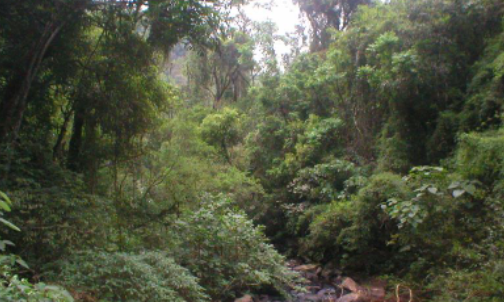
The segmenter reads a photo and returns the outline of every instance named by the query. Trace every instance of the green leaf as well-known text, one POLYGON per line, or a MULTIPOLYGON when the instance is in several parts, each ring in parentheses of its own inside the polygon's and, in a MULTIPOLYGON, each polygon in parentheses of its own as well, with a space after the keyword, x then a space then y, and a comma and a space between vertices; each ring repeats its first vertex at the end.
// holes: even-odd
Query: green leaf
POLYGON ((8 203, 2 200, 0 200, 0 209, 1 207, 4 211, 9 212, 11 211, 11 209, 8 204, 8 203))
POLYGON ((7 226, 8 227, 16 231, 22 231, 19 228, 10 222, 2 218, 0 218, 0 222, 7 226))
POLYGON ((29 269, 29 266, 28 265, 23 259, 19 258, 16 260, 16 264, 17 263, 21 266, 27 269, 29 269))
POLYGON ((471 195, 474 195, 476 191, 476 186, 472 184, 468 184, 470 185, 464 186, 465 191, 471 195))
POLYGON ((14 246, 16 245, 12 242, 13 241, 8 240, 1 240, 5 245, 14 246))
POLYGON ((12 203, 8 196, 4 193, 0 191, 0 196, 3 200, 9 204, 13 204, 12 203))
POLYGON ((466 191, 461 189, 457 189, 459 190, 454 190, 452 193, 453 197, 456 198, 457 198, 463 195, 466 191))
POLYGON ((398 251, 402 253, 403 252, 409 251, 411 250, 411 246, 409 245, 407 245, 403 247, 398 251))
POLYGON ((451 183, 448 188, 450 190, 457 188, 459 188, 461 184, 459 181, 455 181, 451 183))
POLYGON ((439 190, 435 187, 429 187, 428 189, 428 193, 429 192, 433 194, 436 194, 438 191, 439 190))

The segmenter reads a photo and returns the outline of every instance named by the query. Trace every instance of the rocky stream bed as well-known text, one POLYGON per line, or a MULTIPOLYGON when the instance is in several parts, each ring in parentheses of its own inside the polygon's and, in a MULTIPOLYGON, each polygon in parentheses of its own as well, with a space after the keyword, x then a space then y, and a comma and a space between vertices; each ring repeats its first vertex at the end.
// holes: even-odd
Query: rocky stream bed
POLYGON ((362 286, 349 277, 343 277, 340 271, 330 268, 325 268, 312 264, 302 264, 293 260, 288 263, 289 268, 300 273, 306 280, 305 284, 303 285, 304 291, 291 291, 292 300, 286 300, 282 298, 264 295, 251 296, 247 295, 234 301, 237 302, 393 302, 411 302, 412 300, 409 294, 398 297, 392 294, 393 298, 387 299, 385 289, 387 284, 383 281, 377 280, 366 280, 362 286))

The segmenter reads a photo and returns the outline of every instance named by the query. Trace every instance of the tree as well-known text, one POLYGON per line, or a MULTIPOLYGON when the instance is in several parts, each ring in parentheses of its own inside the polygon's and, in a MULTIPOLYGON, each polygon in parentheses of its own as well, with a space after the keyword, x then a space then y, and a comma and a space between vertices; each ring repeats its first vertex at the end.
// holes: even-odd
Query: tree
POLYGON ((63 1, 12 1, 8 0, 2 7, 2 12, 0 20, 5 26, 1 32, 3 40, 10 46, 5 49, 5 54, 11 61, 5 61, 8 72, 4 75, 6 83, 2 88, 2 98, 0 116, 0 144, 16 139, 26 110, 28 97, 34 81, 38 79, 40 71, 45 61, 52 56, 49 51, 62 31, 69 31, 72 35, 79 28, 83 18, 85 10, 92 2, 87 0, 74 1, 70 4, 63 1), (22 43, 12 43, 14 39, 22 39, 22 43))
POLYGON ((311 51, 317 51, 325 49, 329 46, 330 34, 329 29, 332 28, 339 31, 343 31, 347 28, 354 13, 357 9, 359 5, 367 5, 371 4, 372 0, 294 0, 295 3, 299 5, 300 9, 310 22, 312 32, 311 37, 312 39, 310 47, 311 51))
POLYGON ((218 147, 221 151, 225 159, 230 163, 231 163, 229 152, 229 148, 238 142, 240 138, 240 115, 238 111, 233 109, 225 108, 220 111, 220 112, 209 115, 201 122, 202 137, 211 145, 218 147))
POLYGON ((209 95, 212 100, 212 106, 216 109, 222 107, 222 103, 226 99, 236 102, 241 96, 245 95, 250 83, 255 62, 253 56, 254 47, 253 41, 247 34, 240 32, 233 32, 230 36, 220 40, 218 45, 212 49, 201 49, 192 53, 188 63, 189 74, 187 74, 190 92, 196 96, 202 96, 209 95))
MULTIPOLYGON (((49 60, 67 43, 80 36, 77 32, 91 28, 92 21, 97 21, 103 32, 103 36, 109 39, 126 34, 146 40, 153 50, 168 50, 183 37, 188 36, 191 40, 195 41, 205 36, 208 27, 216 24, 217 16, 211 7, 199 0, 183 1, 160 0, 156 1, 119 1, 109 0, 99 1, 81 0, 68 2, 63 0, 49 1, 10 1, 2 5, 1 21, 6 26, 1 30, 2 38, 10 47, 5 48, 5 53, 12 61, 5 61, 7 69, 5 76, 6 83, 2 89, 3 93, 0 116, 0 143, 11 141, 17 138, 28 103, 33 83, 40 79, 42 67, 46 72, 50 69, 43 63, 49 60), (23 43, 13 42, 23 36, 23 43)), ((84 64, 84 69, 88 67, 84 64)))

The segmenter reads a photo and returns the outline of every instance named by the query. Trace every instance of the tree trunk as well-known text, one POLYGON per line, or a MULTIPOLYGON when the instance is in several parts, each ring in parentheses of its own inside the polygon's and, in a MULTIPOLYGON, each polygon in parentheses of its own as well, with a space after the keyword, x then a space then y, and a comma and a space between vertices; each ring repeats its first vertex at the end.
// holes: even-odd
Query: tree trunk
POLYGON ((56 142, 53 148, 53 160, 58 161, 59 159, 60 161, 63 156, 63 150, 64 150, 63 146, 65 143, 65 138, 68 130, 68 126, 70 122, 71 115, 71 111, 70 113, 65 113, 64 116, 64 120, 63 125, 62 125, 56 142))
POLYGON ((34 47, 30 50, 27 56, 29 64, 19 72, 19 75, 13 78, 8 85, 7 91, 1 106, 2 110, 0 113, 0 144, 12 142, 17 138, 27 104, 27 99, 33 82, 37 75, 46 53, 48 49, 60 31, 64 24, 64 22, 56 26, 52 23, 47 24, 41 37, 34 47))
POLYGON ((73 131, 72 136, 70 142, 68 154, 68 161, 67 165, 70 170, 76 171, 80 171, 80 153, 82 144, 82 140, 84 124, 84 120, 85 114, 83 108, 78 108, 75 113, 73 125, 73 131))

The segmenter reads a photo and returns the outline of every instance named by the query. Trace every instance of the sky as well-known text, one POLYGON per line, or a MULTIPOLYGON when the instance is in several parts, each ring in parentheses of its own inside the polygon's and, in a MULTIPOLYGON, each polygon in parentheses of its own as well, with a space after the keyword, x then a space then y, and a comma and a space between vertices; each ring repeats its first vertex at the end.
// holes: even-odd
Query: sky
MULTIPOLYGON (((293 4, 292 0, 255 0, 243 8, 249 18, 254 21, 271 21, 277 24, 278 30, 278 34, 285 35, 285 34, 294 32, 296 25, 300 23, 299 15, 300 11, 297 5, 293 4), (272 3, 271 11, 259 6, 261 4, 267 4, 272 3)), ((280 58, 284 54, 289 52, 289 47, 282 42, 276 41, 275 48, 277 54, 280 58)))

